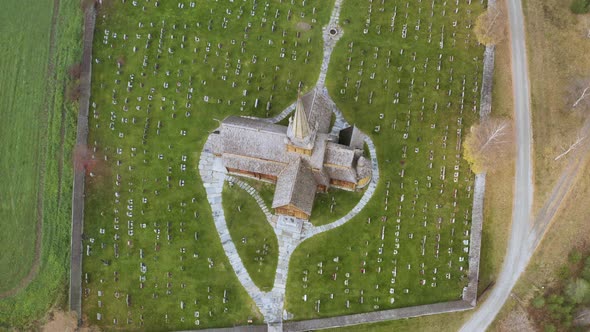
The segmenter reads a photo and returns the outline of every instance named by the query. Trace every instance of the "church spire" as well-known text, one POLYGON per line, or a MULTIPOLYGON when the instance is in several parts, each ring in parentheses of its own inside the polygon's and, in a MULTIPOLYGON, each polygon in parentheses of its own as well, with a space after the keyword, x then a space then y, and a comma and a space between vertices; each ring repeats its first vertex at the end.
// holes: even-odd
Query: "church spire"
POLYGON ((293 136, 297 139, 303 140, 309 136, 311 132, 307 116, 305 112, 303 103, 300 91, 298 91, 298 96, 297 101, 296 108, 293 120, 291 124, 292 126, 292 132, 293 136))

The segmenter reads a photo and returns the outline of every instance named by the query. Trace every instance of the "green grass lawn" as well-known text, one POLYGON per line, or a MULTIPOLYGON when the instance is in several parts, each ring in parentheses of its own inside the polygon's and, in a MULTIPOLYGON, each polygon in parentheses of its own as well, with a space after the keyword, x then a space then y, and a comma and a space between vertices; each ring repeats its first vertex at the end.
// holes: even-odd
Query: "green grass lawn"
POLYGON ((260 315, 238 280, 223 251, 197 169, 199 154, 207 136, 218 125, 217 121, 231 114, 273 116, 295 100, 299 83, 307 90, 317 80, 321 58, 321 26, 328 21, 330 6, 323 0, 302 3, 272 2, 268 3, 196 1, 193 9, 187 1, 182 9, 177 2, 160 2, 157 8, 153 2, 140 2, 136 8, 132 2, 114 2, 99 13, 95 35, 89 147, 95 158, 91 165, 93 175, 87 182, 83 278, 88 275, 88 281, 83 281, 83 309, 90 323, 105 329, 138 329, 177 330, 246 324, 249 318, 260 324, 260 315), (310 24, 311 29, 304 29, 302 22, 310 24))
POLYGON ((244 182, 251 186, 257 191, 269 210, 272 211, 272 204, 274 196, 275 186, 274 184, 245 177, 238 177, 239 180, 244 182))
POLYGON ((373 2, 362 0, 345 0, 340 19, 344 34, 333 53, 327 83, 331 95, 348 120, 370 134, 376 146, 380 167, 380 182, 372 199, 360 214, 344 226, 306 241, 293 254, 287 288, 286 309, 293 314, 295 320, 355 313, 460 299, 463 287, 467 284, 467 254, 471 216, 473 176, 461 155, 459 132, 465 133, 478 116, 483 49, 471 34, 471 26, 483 8, 479 2, 411 2, 373 2))
POLYGON ((254 199, 245 191, 235 185, 230 187, 226 182, 222 195, 225 215, 228 228, 233 241, 236 246, 239 255, 255 284, 263 291, 270 291, 273 287, 278 258, 278 243, 272 227, 266 219, 266 217, 254 199))
POLYGON ((39 142, 46 132, 44 116, 44 102, 50 30, 53 5, 49 2, 33 5, 32 1, 28 4, 17 1, 9 1, 2 4, 1 15, 3 25, 0 35, 2 44, 0 68, 0 115, 3 119, 0 129, 0 175, 2 179, 0 187, 0 218, 3 222, 4 231, 0 235, 0 249, 3 253, 0 257, 0 292, 14 288, 29 271, 33 262, 35 242, 35 226, 37 222, 37 194, 39 186, 43 149, 39 142), (36 22, 23 29, 23 20, 36 22), (29 6, 34 7, 32 11, 26 10, 29 6))
POLYGON ((61 0, 56 28, 55 54, 50 55, 49 50, 53 2, 9 1, 0 4, 0 18, 2 22, 0 37, 2 43, 0 67, 0 114, 3 119, 0 129, 0 177, 0 214, 3 230, 0 240, 0 293, 14 288, 29 271, 33 260, 35 244, 35 228, 37 221, 37 193, 42 189, 43 215, 41 253, 39 271, 34 279, 14 296, 0 300, 0 327, 22 327, 41 317, 55 302, 62 305, 67 293, 66 288, 69 265, 71 198, 72 173, 70 164, 72 147, 75 137, 76 105, 64 99, 64 93, 70 81, 67 72, 68 67, 80 59, 82 18, 77 1, 61 0), (47 63, 54 63, 56 73, 51 77, 47 77, 47 63), (44 174, 44 186, 39 186, 40 174, 44 174))
POLYGON ((364 191, 351 192, 334 188, 325 193, 320 193, 316 194, 311 217, 309 221, 314 225, 318 226, 330 223, 339 219, 351 211, 353 207, 357 204, 364 193, 364 191))

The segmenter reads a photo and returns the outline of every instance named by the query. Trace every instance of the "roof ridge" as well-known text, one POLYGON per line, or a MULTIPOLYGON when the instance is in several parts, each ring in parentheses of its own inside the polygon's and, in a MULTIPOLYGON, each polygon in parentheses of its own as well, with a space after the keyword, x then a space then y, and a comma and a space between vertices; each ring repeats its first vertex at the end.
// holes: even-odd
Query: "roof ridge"
POLYGON ((302 163, 301 157, 298 156, 296 159, 295 163, 298 165, 292 167, 296 167, 295 175, 294 177, 294 181, 291 182, 290 185, 288 197, 289 198, 289 202, 293 200, 293 194, 296 182, 298 182, 296 180, 298 177, 300 171, 301 165, 301 161, 302 163))

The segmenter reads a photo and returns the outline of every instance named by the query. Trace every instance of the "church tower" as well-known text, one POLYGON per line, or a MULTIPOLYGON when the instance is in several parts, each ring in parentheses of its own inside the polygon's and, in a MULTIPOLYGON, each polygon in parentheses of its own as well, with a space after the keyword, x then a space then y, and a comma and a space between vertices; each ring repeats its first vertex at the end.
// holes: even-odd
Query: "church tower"
POLYGON ((290 152, 294 152, 309 155, 311 155, 313 148, 316 135, 315 129, 310 126, 307 113, 306 113, 300 92, 298 92, 298 95, 295 112, 293 116, 289 118, 289 123, 287 131, 287 150, 290 152))

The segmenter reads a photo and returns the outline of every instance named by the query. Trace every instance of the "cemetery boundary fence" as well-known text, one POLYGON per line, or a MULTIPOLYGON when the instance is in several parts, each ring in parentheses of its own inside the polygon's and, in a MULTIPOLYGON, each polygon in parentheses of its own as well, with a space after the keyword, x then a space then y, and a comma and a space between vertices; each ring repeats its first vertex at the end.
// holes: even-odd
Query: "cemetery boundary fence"
MULTIPOLYGON (((84 205, 85 175, 86 171, 79 161, 74 161, 74 174, 72 200, 71 250, 70 269, 70 281, 69 300, 70 310, 77 312, 78 323, 81 324, 82 312, 81 298, 82 294, 82 257, 83 253, 82 240, 84 221, 84 205)), ((80 79, 80 89, 81 93, 79 101, 79 110, 77 122, 77 129, 76 146, 78 149, 87 147, 88 133, 88 120, 92 65, 92 48, 96 18, 96 10, 94 6, 90 6, 85 10, 84 19, 83 50, 80 79)))
MULTIPOLYGON (((472 213, 472 225, 470 241, 469 263, 470 267, 469 282, 463 294, 463 300, 371 312, 317 319, 284 323, 283 328, 288 331, 302 331, 314 329, 321 329, 377 322, 444 313, 462 311, 471 309, 476 305, 483 216, 483 208, 486 173, 476 174, 474 190, 474 197, 472 213)), ((71 259, 69 300, 70 310, 77 312, 79 324, 82 316, 81 300, 82 292, 82 257, 83 253, 82 240, 84 217, 84 202, 85 176, 86 170, 80 165, 75 165, 72 200, 71 259)), ((76 145, 83 148, 87 147, 88 131, 88 120, 92 64, 92 47, 96 18, 96 9, 92 5, 85 10, 83 45, 83 53, 80 80, 80 89, 79 112, 78 116, 76 145)), ((491 114, 494 59, 495 47, 491 44, 485 48, 481 97, 480 104, 480 120, 484 120, 491 114)), ((266 331, 268 326, 240 326, 217 329, 208 329, 205 331, 266 331)), ((490 0, 487 6, 493 6, 496 0, 490 0)))

